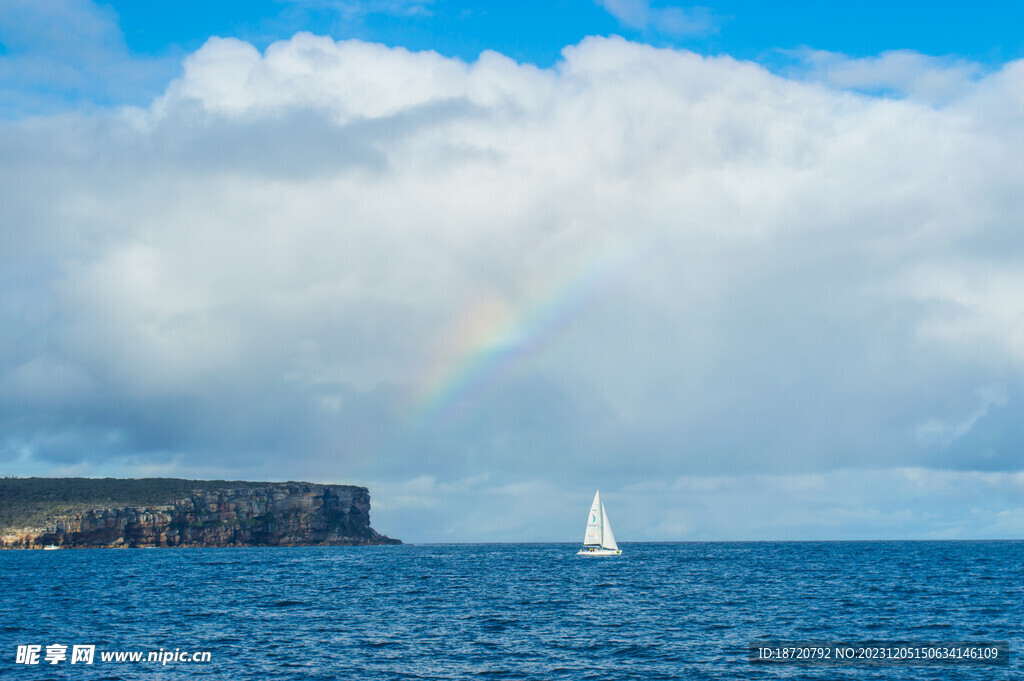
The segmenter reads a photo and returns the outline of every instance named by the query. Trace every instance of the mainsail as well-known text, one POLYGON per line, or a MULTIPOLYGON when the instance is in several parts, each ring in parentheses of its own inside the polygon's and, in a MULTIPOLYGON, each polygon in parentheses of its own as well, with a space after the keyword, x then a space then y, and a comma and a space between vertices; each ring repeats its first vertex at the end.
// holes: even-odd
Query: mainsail
POLYGON ((595 495, 588 518, 584 540, 584 546, 600 546, 607 549, 618 550, 609 520, 598 490, 595 495))
POLYGON ((599 489, 596 494, 588 516, 584 540, 584 546, 594 546, 601 545, 602 541, 602 529, 604 513, 603 505, 600 499, 599 489))

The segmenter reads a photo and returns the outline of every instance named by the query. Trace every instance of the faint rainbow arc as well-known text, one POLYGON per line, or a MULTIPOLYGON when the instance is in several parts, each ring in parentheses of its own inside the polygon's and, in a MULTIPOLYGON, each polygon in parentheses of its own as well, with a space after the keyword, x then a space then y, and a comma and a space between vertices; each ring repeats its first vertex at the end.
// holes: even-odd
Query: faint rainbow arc
POLYGON ((409 421, 411 426, 417 429, 433 424, 445 423, 459 412, 463 406, 472 403, 515 367, 549 347, 564 334, 620 262, 616 259, 599 252, 577 260, 576 267, 563 272, 528 301, 503 315, 497 315, 468 311, 470 331, 463 331, 461 342, 465 346, 430 379, 409 421), (479 314, 483 319, 473 320, 473 314, 479 314))

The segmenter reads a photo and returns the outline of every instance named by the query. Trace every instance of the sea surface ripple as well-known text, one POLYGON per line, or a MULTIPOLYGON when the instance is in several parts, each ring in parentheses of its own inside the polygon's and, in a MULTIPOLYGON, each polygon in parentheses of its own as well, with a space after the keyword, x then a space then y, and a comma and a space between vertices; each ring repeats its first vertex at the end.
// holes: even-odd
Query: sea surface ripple
POLYGON ((0 551, 0 677, 7 679, 268 679, 856 679, 1024 679, 1019 653, 1024 650, 1024 542, 892 542, 625 543, 620 558, 579 558, 570 544, 419 545, 364 547, 18 551, 0 551), (1010 666, 943 665, 769 666, 748 663, 748 644, 766 640, 899 641, 1007 640, 1011 650, 1010 666), (94 664, 15 664, 18 645, 54 645, 96 645, 94 664), (100 662, 99 651, 162 651, 210 651, 210 662, 100 662))

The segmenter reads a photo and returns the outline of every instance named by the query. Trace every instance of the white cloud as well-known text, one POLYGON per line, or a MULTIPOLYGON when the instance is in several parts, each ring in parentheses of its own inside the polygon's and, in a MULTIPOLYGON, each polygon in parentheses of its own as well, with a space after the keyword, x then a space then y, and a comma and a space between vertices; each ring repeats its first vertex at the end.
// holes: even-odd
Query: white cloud
MULTIPOLYGON (((737 500, 736 471, 788 476, 777 490, 809 504, 831 471, 853 467, 1020 470, 1020 432, 1013 419, 1021 398, 1019 215, 1024 214, 1020 62, 946 93, 946 103, 876 97, 775 75, 755 64, 593 37, 566 49, 558 66, 543 70, 486 52, 474 63, 384 46, 298 34, 261 52, 241 41, 213 39, 186 60, 183 76, 149 107, 0 124, 0 325, 0 390, 1 456, 23 475, 32 460, 40 471, 173 466, 180 474, 377 481, 397 513, 440 491, 462 500, 450 519, 461 539, 480 535, 482 524, 465 515, 490 496, 538 506, 528 520, 495 519, 489 530, 502 537, 540 537, 541 510, 557 517, 580 500, 538 501, 566 490, 620 489, 654 479, 683 480, 675 494, 737 500), (979 411, 978 386, 1001 386, 1003 396, 979 411)), ((852 497, 819 525, 797 523, 799 504, 761 532, 781 532, 787 519, 811 533, 850 524, 871 529, 898 521, 908 534, 927 533, 936 505, 923 496, 910 506, 885 506, 852 497)), ((680 514, 659 519, 662 536, 708 526, 708 518, 680 514)), ((720 537, 742 526, 738 515, 717 526, 720 537)))
POLYGON ((932 303, 932 313, 921 320, 917 330, 923 338, 969 353, 1009 356, 1018 362, 1024 361, 1024 273, 1017 264, 989 259, 979 262, 935 263, 909 274, 908 288, 924 304, 932 303))
POLYGON ((946 103, 971 90, 984 73, 982 66, 967 60, 948 57, 934 57, 910 50, 894 50, 884 52, 877 56, 854 58, 838 53, 806 48, 787 52, 802 62, 802 68, 797 71, 803 77, 824 82, 838 88, 907 96, 934 103, 946 103))
POLYGON ((335 12, 347 19, 373 14, 384 14, 396 16, 424 16, 430 14, 434 0, 281 0, 303 9, 335 12))
POLYGON ((709 8, 699 6, 686 8, 676 6, 660 7, 652 7, 650 0, 596 0, 597 3, 624 25, 630 28, 641 30, 649 30, 674 35, 699 35, 717 32, 717 21, 709 8))

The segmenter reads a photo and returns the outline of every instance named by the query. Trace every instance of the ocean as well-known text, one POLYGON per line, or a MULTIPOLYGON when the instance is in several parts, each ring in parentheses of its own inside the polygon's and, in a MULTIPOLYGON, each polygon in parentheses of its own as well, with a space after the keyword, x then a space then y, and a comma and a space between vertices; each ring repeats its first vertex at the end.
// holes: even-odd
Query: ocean
POLYGON ((7 679, 351 679, 981 679, 1024 679, 1024 542, 1023 541, 623 543, 620 558, 579 558, 576 544, 417 545, 364 547, 0 551, 0 677, 7 679), (804 659, 797 663, 750 662, 750 647, 770 642, 842 642, 850 646, 923 645, 938 642, 1009 642, 1009 664, 950 661, 927 665, 895 659, 838 663, 804 659))

